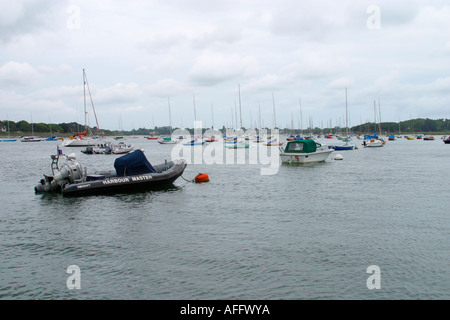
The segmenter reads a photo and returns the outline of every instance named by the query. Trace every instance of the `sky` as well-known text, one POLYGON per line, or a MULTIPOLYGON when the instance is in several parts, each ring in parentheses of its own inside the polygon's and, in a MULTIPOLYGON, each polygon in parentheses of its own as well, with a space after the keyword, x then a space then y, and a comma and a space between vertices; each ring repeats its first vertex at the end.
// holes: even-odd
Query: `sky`
MULTIPOLYGON (((342 0, 338 1, 268 0, 70 0, 0 0, 0 119, 4 120, 52 123, 73 122, 84 123, 83 68, 86 72, 89 88, 100 128, 129 130, 165 126, 192 128, 195 120, 202 121, 203 127, 266 127, 295 128, 342 126, 352 126, 375 120, 398 122, 415 118, 450 118, 450 3, 446 1, 395 0, 391 1, 342 0)), ((95 126, 92 104, 87 103, 88 125, 95 126)))

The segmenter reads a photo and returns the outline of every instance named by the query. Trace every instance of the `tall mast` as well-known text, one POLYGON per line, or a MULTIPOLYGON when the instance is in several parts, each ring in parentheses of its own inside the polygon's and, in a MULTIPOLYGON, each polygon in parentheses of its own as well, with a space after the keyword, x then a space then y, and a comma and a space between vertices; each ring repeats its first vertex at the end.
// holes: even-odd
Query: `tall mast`
POLYGON ((346 134, 348 137, 348 116, 347 101, 347 88, 345 88, 345 92, 346 106, 346 134))
POLYGON ((302 109, 301 102, 301 98, 299 98, 299 102, 300 114, 300 123, 299 127, 300 131, 300 134, 302 134, 302 109))
POLYGON ((237 109, 236 102, 235 100, 235 105, 234 109, 235 113, 235 121, 234 128, 238 129, 237 128, 238 124, 237 115, 237 109))
POLYGON ((171 117, 170 102, 170 97, 168 97, 168 101, 169 117, 169 123, 170 131, 172 134, 172 121, 171 117))
POLYGON ((376 132, 376 122, 377 124, 376 115, 376 102, 374 99, 374 128, 376 132))
POLYGON ((379 126, 380 134, 382 134, 381 129, 381 112, 380 103, 380 99, 378 99, 378 103, 379 119, 379 126))
POLYGON ((85 91, 86 85, 86 78, 85 69, 83 69, 83 86, 84 104, 84 114, 85 130, 87 130, 87 118, 86 101, 86 89, 85 91))
POLYGON ((98 134, 101 135, 100 126, 99 128, 98 120, 96 114, 94 105, 92 97, 88 83, 87 78, 85 71, 85 69, 83 69, 84 83, 84 99, 85 117, 85 128, 87 131, 87 118, 86 103, 85 86, 87 86, 90 99, 93 110, 94 115, 96 122, 98 134))
POLYGON ((215 128, 214 127, 214 115, 213 110, 213 106, 211 103, 211 108, 212 122, 211 129, 215 128))
POLYGON ((239 103, 240 119, 240 130, 243 126, 242 125, 242 114, 241 105, 240 90, 240 86, 238 82, 238 93, 239 103))
POLYGON ((259 106, 259 128, 261 131, 262 127, 261 116, 261 112, 260 103, 259 106))
POLYGON ((276 126, 276 117, 275 108, 274 95, 272 91, 273 109, 273 127, 275 130, 276 126))
POLYGON ((32 136, 34 136, 34 130, 33 123, 32 114, 30 111, 31 122, 32 132, 32 136))

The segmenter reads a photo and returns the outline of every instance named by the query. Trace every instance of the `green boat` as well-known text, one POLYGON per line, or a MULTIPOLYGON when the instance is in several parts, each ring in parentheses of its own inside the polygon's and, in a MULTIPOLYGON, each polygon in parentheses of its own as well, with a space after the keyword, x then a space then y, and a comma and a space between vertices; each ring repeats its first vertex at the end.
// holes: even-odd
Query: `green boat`
POLYGON ((280 146, 280 155, 282 163, 304 163, 321 162, 325 161, 334 150, 330 148, 326 145, 322 145, 319 143, 312 140, 304 139, 301 139, 293 141, 289 141, 284 148, 280 146))

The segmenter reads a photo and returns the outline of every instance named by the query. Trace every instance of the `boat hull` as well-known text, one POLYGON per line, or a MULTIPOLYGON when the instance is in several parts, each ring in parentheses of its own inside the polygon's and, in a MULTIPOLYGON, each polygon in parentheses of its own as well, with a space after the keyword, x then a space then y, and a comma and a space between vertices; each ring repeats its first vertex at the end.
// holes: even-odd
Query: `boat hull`
POLYGON ((369 143, 365 146, 368 147, 383 147, 383 143, 381 142, 377 142, 375 143, 369 143))
POLYGON ((306 153, 302 154, 298 153, 288 153, 282 152, 281 151, 280 156, 282 163, 291 164, 301 164, 308 163, 323 162, 327 160, 330 155, 334 150, 335 149, 328 149, 326 150, 322 150, 311 153, 306 153))
POLYGON ((74 139, 70 140, 65 143, 64 144, 65 147, 78 147, 97 146, 95 145, 99 144, 99 139, 92 139, 86 138, 88 139, 74 139))
POLYGON ((23 138, 19 141, 24 142, 40 142, 44 140, 45 139, 33 137, 25 137, 23 138))
POLYGON ((353 150, 355 147, 355 145, 351 144, 347 144, 349 143, 342 145, 333 145, 328 147, 335 150, 353 150))
POLYGON ((70 196, 102 194, 114 193, 126 191, 146 190, 165 185, 173 184, 174 181, 182 175, 187 164, 185 160, 176 160, 172 167, 165 171, 161 172, 142 174, 130 176, 120 176, 114 175, 108 176, 98 175, 88 176, 85 182, 71 184, 62 189, 62 194, 66 196, 70 196))
POLYGON ((233 145, 227 145, 226 148, 231 149, 245 148, 249 148, 249 144, 235 144, 233 145))

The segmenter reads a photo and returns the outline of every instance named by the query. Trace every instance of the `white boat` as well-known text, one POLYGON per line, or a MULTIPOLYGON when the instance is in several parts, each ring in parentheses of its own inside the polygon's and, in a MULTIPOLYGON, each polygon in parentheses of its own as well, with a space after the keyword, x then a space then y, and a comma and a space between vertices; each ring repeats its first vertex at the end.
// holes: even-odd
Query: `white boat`
POLYGON ((20 141, 23 142, 40 142, 44 140, 43 138, 38 137, 34 136, 34 130, 32 116, 31 117, 31 122, 32 136, 28 136, 22 137, 20 141))
POLYGON ((115 154, 123 154, 131 152, 134 148, 135 147, 131 144, 126 144, 123 142, 121 142, 117 144, 112 146, 112 153, 115 154))
POLYGON ((377 139, 373 138, 371 139, 367 139, 363 141, 363 146, 366 147, 383 147, 384 143, 384 141, 377 139))
POLYGON ((197 145, 201 145, 205 144, 205 141, 197 139, 193 139, 193 140, 183 143, 183 145, 189 145, 193 146, 197 145))
POLYGON ((287 142, 286 147, 280 147, 280 156, 282 163, 293 164, 297 164, 318 162, 322 162, 326 161, 331 153, 334 152, 334 149, 329 149, 327 145, 323 145, 312 140, 304 139, 292 141, 287 142))
POLYGON ((160 139, 159 138, 158 143, 163 144, 175 144, 179 142, 175 139, 170 138, 172 137, 164 137, 160 139))
POLYGON ((100 142, 98 137, 93 138, 89 137, 84 137, 76 136, 71 139, 64 142, 63 146, 68 147, 80 147, 95 146, 99 144, 100 142))
POLYGON ((40 142, 44 140, 45 139, 37 137, 31 136, 27 136, 29 137, 24 137, 19 141, 24 142, 40 142))
POLYGON ((268 146, 279 146, 283 145, 283 142, 279 141, 278 142, 276 138, 274 139, 273 139, 265 143, 263 143, 263 145, 268 146))
MULTIPOLYGON (((92 152, 95 154, 111 154, 113 149, 113 146, 111 142, 106 142, 108 143, 103 143, 99 144, 92 148, 92 152)), ((86 148, 86 150, 89 150, 89 148, 86 148)))

